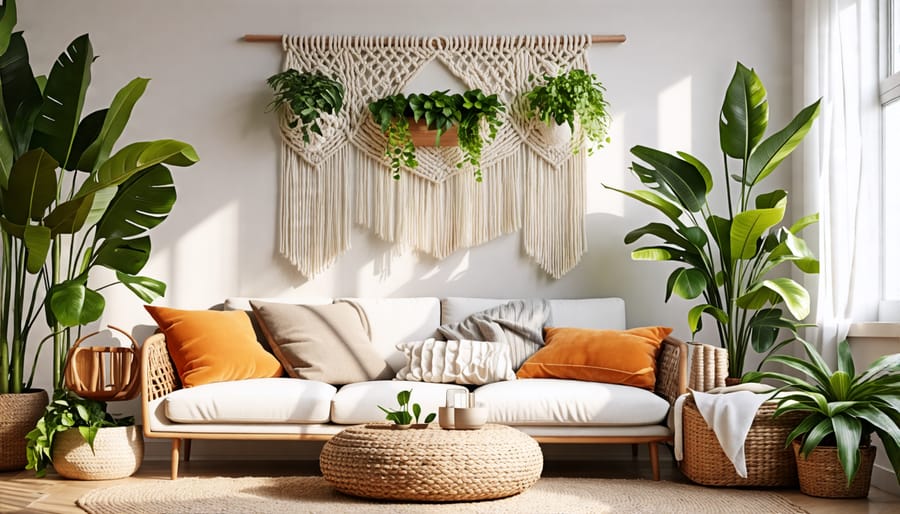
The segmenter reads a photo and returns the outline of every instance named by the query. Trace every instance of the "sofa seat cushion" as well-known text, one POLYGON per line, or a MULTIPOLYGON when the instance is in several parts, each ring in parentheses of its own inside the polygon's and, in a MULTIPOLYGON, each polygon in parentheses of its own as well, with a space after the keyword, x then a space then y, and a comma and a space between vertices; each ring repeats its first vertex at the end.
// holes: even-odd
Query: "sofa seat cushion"
POLYGON ((515 425, 585 425, 604 426, 660 424, 664 422, 670 407, 669 403, 652 392, 636 387, 613 384, 556 379, 522 379, 484 385, 475 390, 475 403, 488 407, 488 422, 515 425))
POLYGON ((331 401, 337 391, 334 386, 318 381, 288 378, 269 378, 213 383, 175 391, 165 398, 165 411, 167 419, 180 423, 325 423, 329 421, 331 401))
POLYGON ((338 424, 356 424, 378 422, 385 422, 385 413, 378 408, 379 404, 389 410, 395 410, 399 407, 397 403, 397 394, 401 391, 412 389, 410 404, 417 403, 422 407, 420 422, 430 413, 437 413, 439 407, 446 405, 446 393, 449 389, 467 391, 465 387, 458 385, 420 382, 400 380, 372 381, 345 385, 335 394, 332 404, 331 421, 338 424))

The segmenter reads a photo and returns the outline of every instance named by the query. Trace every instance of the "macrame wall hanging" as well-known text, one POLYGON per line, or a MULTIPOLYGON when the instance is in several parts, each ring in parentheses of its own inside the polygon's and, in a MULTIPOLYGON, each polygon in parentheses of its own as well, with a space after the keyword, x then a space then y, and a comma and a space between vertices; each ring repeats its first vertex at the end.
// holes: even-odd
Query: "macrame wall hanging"
POLYGON ((282 37, 286 69, 325 73, 345 85, 344 107, 338 115, 325 115, 319 123, 323 133, 305 143, 297 130, 288 127, 288 115, 281 116, 282 152, 280 250, 307 278, 326 270, 350 245, 351 222, 367 227, 383 239, 442 259, 459 249, 476 246, 521 229, 524 252, 552 277, 559 278, 576 266, 585 250, 585 151, 573 154, 571 144, 581 145, 582 137, 578 128, 570 141, 556 142, 539 121, 526 118, 521 95, 529 86, 529 75, 554 74, 574 68, 589 69, 586 54, 592 36, 486 37, 338 37, 334 36, 282 37), (384 154, 385 137, 369 115, 368 103, 403 90, 427 64, 437 60, 469 88, 479 88, 487 94, 497 93, 508 108, 496 139, 485 147, 481 158, 484 182, 475 182, 471 168, 456 168, 462 154, 457 147, 417 147, 418 168, 405 169, 399 180, 393 180, 384 154))

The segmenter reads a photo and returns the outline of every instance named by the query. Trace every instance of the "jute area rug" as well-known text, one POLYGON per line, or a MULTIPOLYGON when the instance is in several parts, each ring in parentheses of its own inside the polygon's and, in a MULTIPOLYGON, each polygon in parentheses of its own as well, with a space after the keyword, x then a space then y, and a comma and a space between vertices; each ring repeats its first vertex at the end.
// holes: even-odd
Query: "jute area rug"
POLYGON ((163 513, 274 513, 278 512, 333 513, 603 513, 613 512, 634 513, 803 513, 807 512, 773 492, 732 489, 715 489, 663 481, 572 478, 541 478, 535 486, 519 495, 497 500, 457 503, 403 503, 360 499, 337 492, 321 477, 264 477, 220 478, 186 478, 175 480, 150 480, 91 491, 76 502, 81 508, 92 514, 163 513))

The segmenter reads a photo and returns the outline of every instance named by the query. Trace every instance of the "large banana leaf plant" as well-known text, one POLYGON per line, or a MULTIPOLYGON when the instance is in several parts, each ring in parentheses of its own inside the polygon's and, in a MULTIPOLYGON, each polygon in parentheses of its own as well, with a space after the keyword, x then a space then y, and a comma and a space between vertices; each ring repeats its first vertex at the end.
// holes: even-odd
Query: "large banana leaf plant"
POLYGON ((745 358, 750 347, 759 352, 769 351, 774 345, 782 328, 794 332, 810 311, 810 294, 797 282, 784 276, 780 264, 791 263, 805 273, 818 273, 819 263, 799 234, 801 230, 818 220, 818 215, 809 215, 788 226, 783 225, 788 193, 779 189, 756 195, 756 187, 777 169, 807 134, 819 112, 819 101, 804 108, 781 130, 765 138, 769 111, 766 91, 756 72, 738 63, 725 95, 719 122, 720 145, 723 153, 724 203, 713 197, 713 176, 709 168, 697 158, 682 151, 675 155, 643 146, 635 146, 630 152, 642 162, 633 162, 632 171, 649 190, 627 191, 606 186, 658 210, 667 218, 668 223, 652 222, 627 234, 624 242, 629 245, 646 236, 654 236, 663 242, 635 249, 631 254, 634 260, 671 261, 679 264, 667 280, 665 298, 667 302, 673 294, 691 300, 702 296, 703 301, 688 312, 688 325, 693 335, 702 328, 702 315, 707 314, 716 322, 720 344, 728 350, 729 376, 738 377, 743 374, 745 358), (711 204, 727 206, 728 211, 718 214, 711 204))
POLYGON ((131 143, 114 152, 114 148, 149 80, 134 78, 116 94, 109 106, 81 117, 95 56, 87 34, 76 38, 54 63, 48 77, 33 75, 22 32, 12 32, 16 22, 16 2, 9 0, 0 7, 0 187, 0 241, 2 245, 2 268, 0 272, 0 393, 18 393, 31 387, 41 350, 39 345, 29 376, 25 377, 26 346, 35 330, 47 331, 40 345, 53 338, 53 387, 61 387, 65 357, 72 339, 81 326, 99 319, 106 305, 101 290, 119 282, 148 303, 165 293, 165 283, 139 274, 151 254, 149 231, 167 217, 177 199, 169 166, 190 166, 199 160, 192 146, 172 139, 131 143), (88 281, 100 267, 112 270, 116 278, 98 288, 88 281))
POLYGON ((802 412, 806 415, 787 437, 786 445, 790 446, 795 439, 799 439, 801 444, 800 452, 804 458, 820 445, 836 447, 839 460, 849 487, 860 467, 860 447, 869 444, 872 432, 879 436, 899 484, 900 458, 900 353, 882 356, 861 373, 856 373, 849 344, 845 339, 838 344, 838 368, 833 371, 813 346, 801 339, 807 358, 781 355, 768 356, 763 363, 777 363, 801 372, 806 377, 802 378, 777 372, 750 372, 745 375, 745 381, 774 380, 784 384, 779 390, 784 392, 778 397, 778 406, 774 414, 777 417, 790 412, 802 412))

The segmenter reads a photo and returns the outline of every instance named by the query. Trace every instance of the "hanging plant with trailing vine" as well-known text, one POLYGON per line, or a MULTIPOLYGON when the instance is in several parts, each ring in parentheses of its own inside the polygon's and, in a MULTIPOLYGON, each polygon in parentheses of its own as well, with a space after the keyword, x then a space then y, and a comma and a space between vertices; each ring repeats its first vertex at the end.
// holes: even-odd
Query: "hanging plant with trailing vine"
POLYGON ((310 140, 310 133, 322 134, 318 121, 322 114, 337 114, 343 107, 344 87, 340 82, 321 73, 315 72, 300 72, 295 69, 289 69, 267 78, 267 83, 274 91, 274 97, 268 108, 269 112, 283 105, 287 106, 293 116, 288 122, 288 126, 293 129, 299 127, 303 141, 308 144, 310 140))
MULTIPOLYGON (((574 132, 576 119, 580 125, 586 140, 591 143, 586 146, 589 155, 609 142, 608 132, 611 119, 608 111, 609 105, 604 96, 605 88, 595 75, 580 69, 573 69, 568 72, 554 76, 544 75, 541 83, 535 86, 524 95, 529 117, 536 117, 548 125, 567 125, 574 132)), ((533 74, 528 80, 535 81, 533 74)), ((577 153, 577 147, 572 150, 577 153)))

